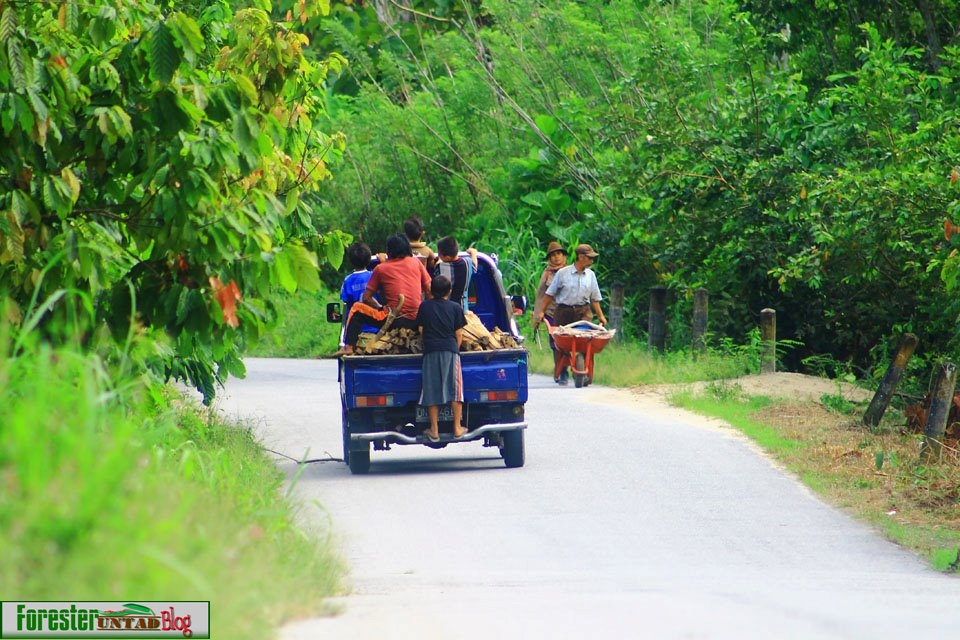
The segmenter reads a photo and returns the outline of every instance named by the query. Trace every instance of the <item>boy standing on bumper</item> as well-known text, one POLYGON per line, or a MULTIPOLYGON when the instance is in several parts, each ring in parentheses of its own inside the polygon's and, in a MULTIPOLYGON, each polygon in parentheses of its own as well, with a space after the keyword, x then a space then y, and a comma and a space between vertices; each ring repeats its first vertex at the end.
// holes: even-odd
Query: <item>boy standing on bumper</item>
POLYGON ((453 415, 453 438, 461 438, 468 432, 462 425, 463 384, 459 351, 466 319, 462 307, 449 299, 452 287, 450 279, 439 274, 431 280, 432 299, 424 300, 416 314, 423 342, 422 391, 419 405, 426 406, 431 427, 422 434, 430 442, 439 442, 439 407, 450 402, 453 415))

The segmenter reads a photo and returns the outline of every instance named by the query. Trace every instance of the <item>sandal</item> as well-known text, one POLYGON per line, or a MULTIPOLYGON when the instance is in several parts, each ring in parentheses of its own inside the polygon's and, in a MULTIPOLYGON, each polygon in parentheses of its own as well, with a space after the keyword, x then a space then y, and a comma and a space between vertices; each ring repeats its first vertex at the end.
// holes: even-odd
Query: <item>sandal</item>
POLYGON ((439 436, 433 436, 429 431, 425 431, 421 434, 428 442, 435 443, 441 442, 439 436))
POLYGON ((461 439, 469 434, 469 429, 468 429, 464 427, 459 435, 457 435, 455 431, 453 435, 454 439, 461 439))

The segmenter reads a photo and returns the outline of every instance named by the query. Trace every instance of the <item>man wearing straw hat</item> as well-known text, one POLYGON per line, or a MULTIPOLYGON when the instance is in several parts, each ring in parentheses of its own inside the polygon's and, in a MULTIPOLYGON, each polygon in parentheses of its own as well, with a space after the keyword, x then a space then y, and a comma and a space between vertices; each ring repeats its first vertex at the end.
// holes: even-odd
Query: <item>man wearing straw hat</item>
MULTIPOLYGON (((544 298, 544 304, 547 308, 552 302, 556 301, 556 310, 554 316, 555 324, 563 325, 582 320, 591 321, 596 313, 599 324, 606 325, 606 319, 599 304, 602 298, 596 276, 590 267, 599 255, 589 244, 579 244, 575 250, 576 259, 574 264, 560 269, 547 289, 544 298)), ((542 322, 545 312, 541 309, 536 312, 534 319, 535 323, 542 322)))

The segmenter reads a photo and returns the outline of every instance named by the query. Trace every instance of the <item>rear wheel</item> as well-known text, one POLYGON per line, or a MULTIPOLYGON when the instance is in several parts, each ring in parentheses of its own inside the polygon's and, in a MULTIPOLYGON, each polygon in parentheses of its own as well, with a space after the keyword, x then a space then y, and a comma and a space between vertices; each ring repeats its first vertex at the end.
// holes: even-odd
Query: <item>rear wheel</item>
POLYGON ((346 410, 342 409, 342 435, 343 461, 349 465, 350 449, 350 443, 348 423, 346 410))
POLYGON ((577 353, 575 360, 574 373, 574 379, 575 387, 580 388, 584 386, 587 382, 587 377, 585 359, 585 354, 581 353, 577 353), (575 371, 584 371, 584 373, 578 373, 575 371))
POLYGON ((367 448, 363 450, 359 450, 355 449, 349 452, 349 459, 348 464, 352 474, 357 475, 365 474, 369 471, 370 465, 370 455, 369 444, 367 444, 367 448))
MULTIPOLYGON (((352 443, 350 436, 351 431, 349 415, 345 408, 342 411, 342 425, 343 457, 344 461, 348 466, 352 474, 365 474, 369 471, 370 463, 370 446, 368 442, 352 443)), ((354 417, 355 422, 358 419, 354 417)))
POLYGON ((503 442, 501 453, 507 468, 516 468, 524 466, 525 459, 524 436, 524 430, 517 430, 507 431, 502 434, 503 442))

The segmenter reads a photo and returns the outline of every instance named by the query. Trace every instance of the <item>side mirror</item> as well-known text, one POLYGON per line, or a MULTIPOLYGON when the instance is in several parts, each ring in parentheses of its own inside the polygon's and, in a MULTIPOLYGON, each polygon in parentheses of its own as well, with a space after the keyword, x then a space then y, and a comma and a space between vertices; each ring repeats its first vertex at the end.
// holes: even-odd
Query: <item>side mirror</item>
POLYGON ((327 322, 334 323, 339 323, 342 321, 341 302, 331 302, 326 305, 326 316, 327 322))
POLYGON ((511 302, 514 309, 514 315, 521 315, 526 312, 527 306, 527 300, 526 296, 521 295, 511 296, 511 302))

